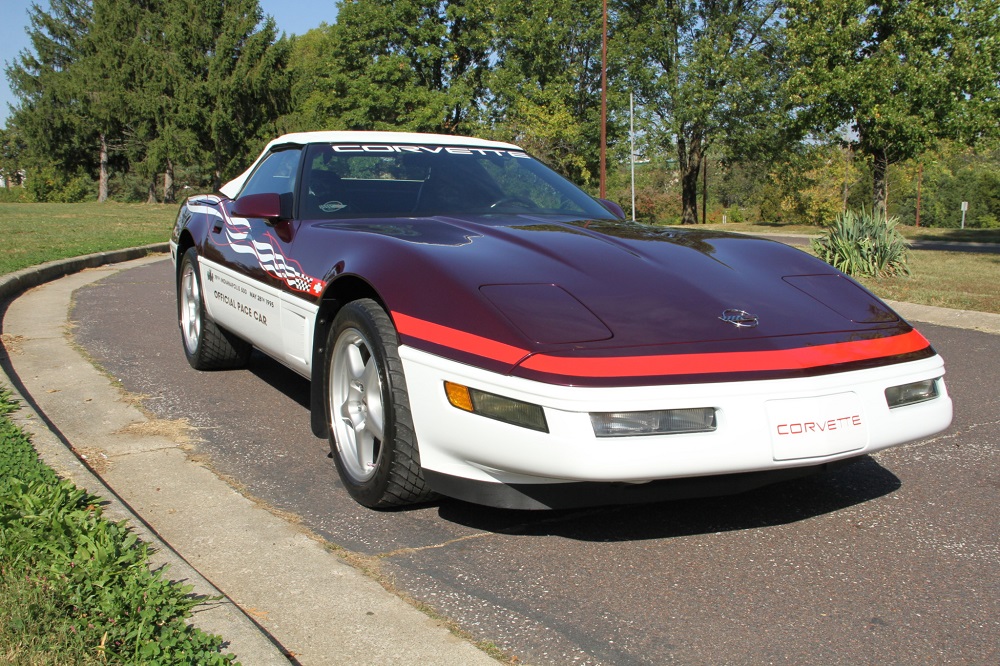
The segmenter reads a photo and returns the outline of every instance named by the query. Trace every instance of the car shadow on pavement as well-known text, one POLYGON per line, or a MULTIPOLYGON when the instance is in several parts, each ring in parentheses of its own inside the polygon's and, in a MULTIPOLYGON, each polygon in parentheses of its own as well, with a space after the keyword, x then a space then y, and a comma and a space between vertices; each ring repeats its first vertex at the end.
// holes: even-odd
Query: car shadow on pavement
POLYGON ((438 508, 440 518, 479 530, 506 534, 537 536, 559 536, 572 540, 603 542, 645 540, 744 530, 794 523, 850 508, 893 493, 901 487, 899 478, 868 456, 863 456, 854 463, 834 471, 779 483, 736 495, 572 510, 531 512, 488 508, 454 500, 442 500, 438 508))
POLYGON ((268 357, 254 348, 249 364, 245 369, 272 388, 308 410, 310 406, 310 382, 290 369, 268 357))

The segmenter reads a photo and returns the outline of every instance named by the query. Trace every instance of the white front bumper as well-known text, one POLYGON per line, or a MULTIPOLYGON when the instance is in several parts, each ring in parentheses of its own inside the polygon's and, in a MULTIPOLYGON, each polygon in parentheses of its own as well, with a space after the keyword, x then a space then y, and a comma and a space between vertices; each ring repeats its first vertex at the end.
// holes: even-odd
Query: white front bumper
POLYGON ((499 375, 423 352, 404 345, 400 348, 423 469, 477 481, 511 484, 582 482, 645 482, 650 480, 772 470, 814 465, 857 456, 928 436, 946 428, 952 420, 952 402, 941 380, 937 399, 889 410, 884 395, 885 388, 944 376, 944 366, 940 356, 871 369, 805 378, 721 383, 613 388, 592 388, 559 386, 499 375), (640 411, 707 407, 717 409, 717 430, 705 433, 602 438, 595 437, 590 412, 640 411), (444 389, 444 380, 542 406, 551 432, 543 433, 461 411, 449 404, 444 389))

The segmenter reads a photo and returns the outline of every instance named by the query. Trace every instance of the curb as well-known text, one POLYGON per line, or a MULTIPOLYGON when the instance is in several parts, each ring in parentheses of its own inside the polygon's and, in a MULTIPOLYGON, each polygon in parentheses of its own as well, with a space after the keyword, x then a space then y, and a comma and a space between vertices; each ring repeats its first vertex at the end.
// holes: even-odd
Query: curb
POLYGON ((915 304, 881 299, 906 320, 969 330, 973 330, 990 334, 1000 335, 1000 314, 965 310, 952 309, 935 306, 915 304))
POLYGON ((0 277, 0 301, 13 298, 34 287, 89 268, 95 268, 109 264, 118 263, 140 258, 152 254, 169 252, 169 243, 164 242, 139 247, 96 253, 68 259, 57 260, 20 270, 0 277))

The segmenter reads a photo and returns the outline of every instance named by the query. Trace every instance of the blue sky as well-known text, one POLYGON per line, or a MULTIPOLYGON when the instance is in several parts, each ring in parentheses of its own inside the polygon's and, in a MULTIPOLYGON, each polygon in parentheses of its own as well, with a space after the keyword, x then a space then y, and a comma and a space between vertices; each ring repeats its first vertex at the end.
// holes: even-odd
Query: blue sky
MULTIPOLYGON (((335 0, 259 0, 264 13, 274 17, 279 31, 291 35, 304 33, 324 22, 329 24, 335 21, 337 12, 335 0)), ((25 29, 28 23, 27 9, 30 5, 29 0, 0 0, 0 63, 4 67, 15 59, 21 51, 30 45, 25 29)), ((0 126, 5 126, 9 112, 8 105, 14 101, 5 74, 0 71, 0 126)), ((47 9, 49 5, 47 0, 37 0, 38 4, 47 9)))

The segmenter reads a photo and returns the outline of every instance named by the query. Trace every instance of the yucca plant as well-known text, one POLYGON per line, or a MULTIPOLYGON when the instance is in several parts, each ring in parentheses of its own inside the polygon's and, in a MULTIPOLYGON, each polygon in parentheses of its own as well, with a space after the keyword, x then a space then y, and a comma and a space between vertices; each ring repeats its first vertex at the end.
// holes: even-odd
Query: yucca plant
POLYGON ((825 235, 812 241, 812 248, 819 257, 845 273, 857 277, 885 277, 911 274, 907 262, 908 244, 897 228, 898 218, 886 218, 884 214, 863 210, 859 213, 850 210, 840 213, 832 226, 825 235))

